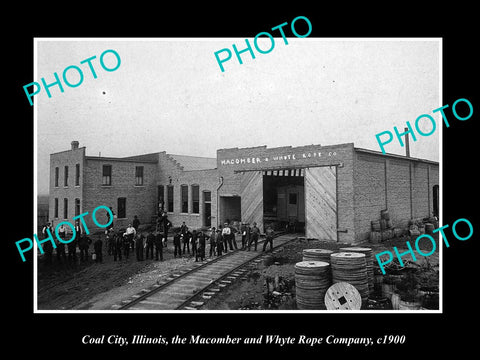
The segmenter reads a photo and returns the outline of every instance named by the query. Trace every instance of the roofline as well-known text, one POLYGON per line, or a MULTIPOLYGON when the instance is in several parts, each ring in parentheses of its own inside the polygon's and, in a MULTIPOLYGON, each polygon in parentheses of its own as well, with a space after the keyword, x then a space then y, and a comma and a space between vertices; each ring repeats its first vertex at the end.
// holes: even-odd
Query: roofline
POLYGON ((57 152, 51 153, 50 152, 50 156, 53 155, 59 154, 71 151, 84 150, 87 148, 84 146, 82 147, 80 147, 74 150, 70 149, 65 150, 57 152))
POLYGON ((159 161, 149 160, 138 160, 125 158, 107 157, 89 156, 85 156, 85 159, 88 160, 110 161, 126 162, 137 163, 144 163, 157 164, 158 162, 159 161))
POLYGON ((218 158, 214 157, 197 156, 191 155, 186 155, 178 154, 166 153, 166 155, 173 156, 178 156, 194 158, 198 158, 209 159, 215 160, 218 158))
POLYGON ((401 155, 389 153, 381 153, 383 152, 367 149, 354 147, 355 151, 367 153, 375 155, 385 156, 399 159, 406 160, 418 161, 432 164, 439 165, 439 162, 434 161, 432 160, 424 159, 420 158, 408 157, 404 155, 401 155))

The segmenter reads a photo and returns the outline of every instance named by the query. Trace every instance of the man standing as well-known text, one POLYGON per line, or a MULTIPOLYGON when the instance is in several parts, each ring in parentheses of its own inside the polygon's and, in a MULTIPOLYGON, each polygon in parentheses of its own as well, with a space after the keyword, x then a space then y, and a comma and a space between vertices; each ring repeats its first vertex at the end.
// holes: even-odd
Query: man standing
POLYGON ((245 223, 242 223, 241 231, 242 239, 242 250, 245 250, 250 240, 250 234, 251 230, 249 226, 248 225, 250 224, 243 222, 245 223))
MULTIPOLYGON (((56 247, 57 261, 60 262, 60 258, 66 259, 65 247, 65 243, 59 240, 59 239, 55 239, 57 240, 56 247)), ((59 233, 59 237, 64 241, 66 238, 66 229, 63 223, 59 228, 58 233, 59 233)))
POLYGON ((182 222, 182 224, 180 228, 180 232, 181 238, 183 242, 183 252, 185 255, 185 248, 187 248, 187 251, 189 255, 190 253, 190 249, 189 242, 190 238, 188 235, 188 228, 185 223, 186 222, 182 222))
POLYGON ((247 251, 250 251, 251 245, 253 241, 254 244, 254 250, 257 251, 257 244, 259 236, 260 231, 257 226, 256 222, 254 222, 252 227, 250 240, 248 244, 248 248, 247 251))
POLYGON ((160 261, 163 261, 163 234, 160 232, 156 231, 154 238, 155 251, 155 255, 157 262, 159 259, 160 256, 160 261))
POLYGON ((197 262, 199 257, 201 261, 203 261, 205 257, 205 245, 206 245, 204 232, 200 231, 197 236, 197 242, 196 260, 197 262))
MULTIPOLYGON (((43 247, 45 255, 45 263, 49 265, 52 263, 53 250, 53 246, 50 240, 43 244, 43 247)), ((49 234, 53 235, 53 227, 52 227, 50 222, 49 222, 43 227, 42 232, 44 240, 50 236, 49 234)))
POLYGON ((166 212, 163 212, 159 222, 160 228, 161 230, 159 231, 163 231, 164 238, 165 240, 164 245, 165 249, 167 247, 168 235, 169 228, 173 225, 172 224, 169 220, 166 212))
POLYGON ((174 250, 174 258, 178 257, 177 256, 177 252, 180 257, 181 257, 182 253, 181 248, 181 237, 180 232, 179 230, 175 230, 175 233, 173 238, 174 250))
POLYGON ((99 237, 94 243, 95 262, 100 263, 102 263, 103 259, 102 252, 102 241, 99 237))
POLYGON ((266 233, 266 239, 263 246, 263 250, 261 251, 265 251, 266 249, 267 244, 270 243, 270 251, 273 251, 273 240, 274 232, 271 226, 269 225, 266 230, 265 235, 266 233))
POLYGON ((144 246, 144 234, 142 233, 140 233, 135 242, 136 256, 137 261, 142 261, 144 260, 143 256, 144 246))
POLYGON ((215 256, 216 252, 216 245, 217 235, 215 227, 212 227, 211 232, 209 238, 210 249, 209 252, 209 257, 215 256))
POLYGON ((229 246, 231 251, 233 251, 233 248, 230 235, 231 234, 231 230, 226 221, 222 230, 222 236, 224 244, 224 249, 226 253, 228 249, 228 244, 229 246))
MULTIPOLYGON (((146 239, 146 255, 145 257, 148 261, 149 253, 152 260, 153 260, 153 251, 155 240, 155 236, 152 231, 150 231, 147 236, 146 239)), ((158 253, 157 255, 157 261, 158 259, 158 253)))
MULTIPOLYGON (((219 229, 217 230, 216 231, 216 239, 217 257, 220 256, 221 256, 224 248, 224 243, 221 231, 221 229, 219 229)), ((221 228, 221 224, 220 227, 221 228)))
POLYGON ((120 259, 118 260, 122 260, 122 254, 123 240, 123 236, 119 233, 115 233, 113 236, 113 251, 114 261, 117 261, 117 257, 120 259))
POLYGON ((125 239, 124 247, 125 251, 125 256, 128 260, 129 255, 129 251, 131 246, 132 246, 134 238, 136 235, 136 231, 134 227, 130 224, 129 223, 125 233, 123 235, 125 239))
POLYGON ((86 236, 85 234, 81 234, 79 239, 78 244, 80 252, 80 262, 88 261, 88 249, 91 242, 91 239, 86 236))

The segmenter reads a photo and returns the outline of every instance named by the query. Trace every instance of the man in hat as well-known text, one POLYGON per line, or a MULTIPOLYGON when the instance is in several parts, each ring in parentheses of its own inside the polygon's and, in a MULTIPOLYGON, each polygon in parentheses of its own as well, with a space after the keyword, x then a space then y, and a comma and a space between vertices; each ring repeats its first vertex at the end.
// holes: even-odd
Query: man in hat
POLYGON ((173 239, 174 249, 174 256, 176 259, 177 255, 178 254, 181 258, 182 253, 181 248, 181 237, 179 229, 176 229, 175 232, 173 239))
POLYGON ((134 227, 130 224, 128 224, 128 226, 124 234, 123 235, 125 239, 124 248, 125 252, 125 256, 128 260, 129 255, 130 247, 133 246, 135 235, 136 237, 136 231, 134 227))
POLYGON ((273 239, 274 231, 270 225, 269 224, 265 232, 266 236, 266 239, 263 246, 263 250, 261 251, 265 251, 266 249, 267 244, 270 243, 270 251, 273 251, 273 239))
POLYGON ((163 261, 163 235, 161 232, 157 231, 156 232, 154 238, 155 251, 155 255, 157 262, 159 259, 160 256, 160 261, 163 261))
POLYGON ((248 223, 244 222, 243 222, 241 227, 242 243, 242 248, 240 249, 244 250, 246 249, 250 239, 250 234, 251 230, 248 223))
POLYGON ((209 257, 215 256, 216 252, 216 241, 218 236, 217 235, 216 228, 214 227, 212 227, 209 238, 210 249, 209 253, 209 257))
POLYGON ((259 228, 257 226, 256 222, 254 222, 252 227, 251 232, 250 240, 248 244, 248 248, 247 251, 250 251, 251 245, 253 241, 254 244, 254 250, 257 251, 257 244, 260 232, 259 228))

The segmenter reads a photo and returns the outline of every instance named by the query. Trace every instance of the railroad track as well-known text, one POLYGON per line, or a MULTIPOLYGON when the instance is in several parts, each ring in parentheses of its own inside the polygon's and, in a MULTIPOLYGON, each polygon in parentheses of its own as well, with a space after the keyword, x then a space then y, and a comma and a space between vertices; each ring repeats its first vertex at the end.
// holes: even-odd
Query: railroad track
MULTIPOLYGON (((247 272, 246 266, 265 254, 261 250, 264 240, 258 243, 257 251, 247 251, 237 250, 213 259, 206 260, 201 263, 196 263, 182 272, 178 271, 163 281, 143 290, 139 293, 111 307, 112 310, 177 310, 181 309, 192 310, 203 304, 199 302, 191 301, 202 294, 206 300, 247 272)), ((274 251, 297 238, 299 234, 276 234, 274 242, 274 251)))

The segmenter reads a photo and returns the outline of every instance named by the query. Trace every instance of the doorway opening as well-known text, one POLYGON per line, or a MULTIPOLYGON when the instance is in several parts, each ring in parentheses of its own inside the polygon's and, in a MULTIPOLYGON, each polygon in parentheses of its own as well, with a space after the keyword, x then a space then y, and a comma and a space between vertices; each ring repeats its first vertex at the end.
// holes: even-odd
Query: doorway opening
POLYGON ((265 226, 270 225, 276 231, 284 231, 295 233, 304 233, 305 229, 305 215, 304 172, 302 169, 282 169, 278 170, 263 171, 263 221, 265 226))

